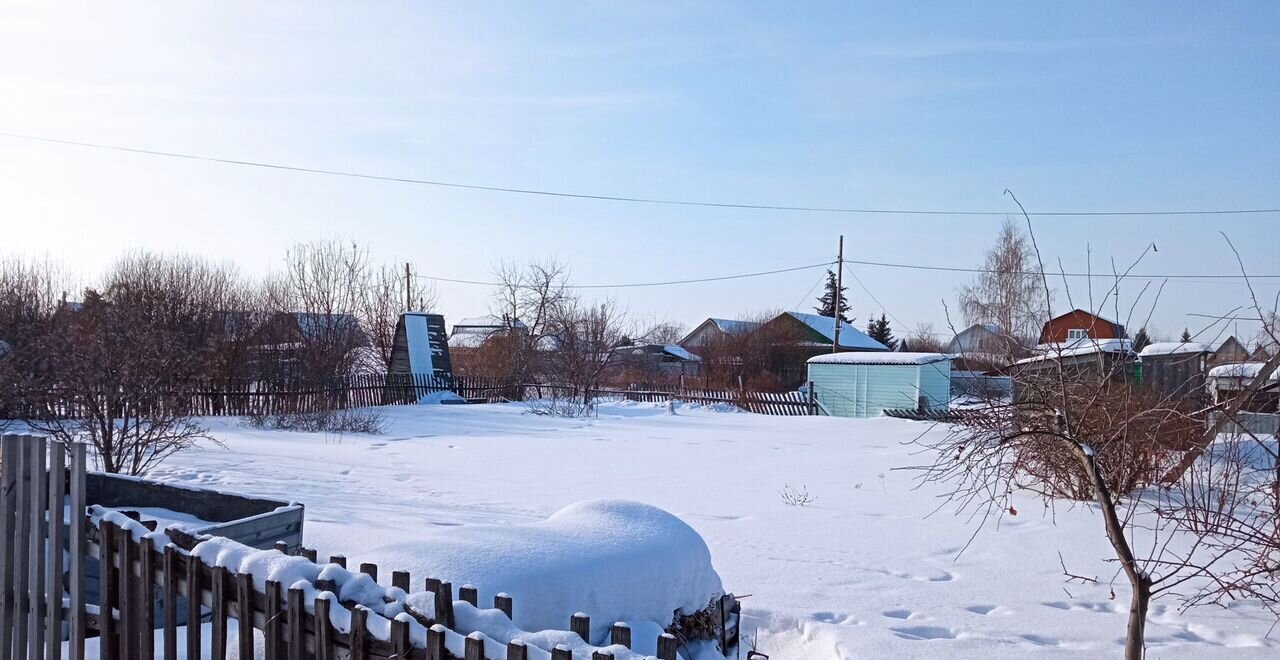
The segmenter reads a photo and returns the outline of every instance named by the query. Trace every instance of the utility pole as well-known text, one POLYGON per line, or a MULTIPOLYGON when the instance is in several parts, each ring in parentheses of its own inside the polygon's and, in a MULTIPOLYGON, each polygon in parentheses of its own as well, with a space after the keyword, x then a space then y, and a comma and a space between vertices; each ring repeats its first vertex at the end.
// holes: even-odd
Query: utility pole
POLYGON ((843 234, 839 238, 836 277, 836 289, 834 293, 834 301, 833 305, 834 309, 834 335, 832 353, 839 353, 841 325, 841 311, 839 308, 842 295, 843 251, 843 234))
POLYGON ((406 304, 406 311, 412 311, 412 293, 413 289, 412 284, 411 266, 409 262, 405 262, 406 304))

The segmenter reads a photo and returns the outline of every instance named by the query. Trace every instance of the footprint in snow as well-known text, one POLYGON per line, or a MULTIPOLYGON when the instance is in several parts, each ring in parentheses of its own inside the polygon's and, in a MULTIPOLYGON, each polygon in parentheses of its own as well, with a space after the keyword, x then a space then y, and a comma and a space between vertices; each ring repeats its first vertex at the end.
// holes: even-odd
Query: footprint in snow
POLYGON ((995 614, 1008 614, 1012 611, 1003 606, 980 604, 963 608, 967 611, 979 615, 985 616, 995 614))
POLYGON ((900 638, 913 641, 939 640, 956 639, 958 636, 958 631, 952 629, 934 626, 915 626, 913 627, 899 627, 890 629, 900 638))
POLYGON ((901 620, 916 618, 923 616, 908 609, 894 609, 892 610, 887 610, 881 613, 883 617, 901 620))

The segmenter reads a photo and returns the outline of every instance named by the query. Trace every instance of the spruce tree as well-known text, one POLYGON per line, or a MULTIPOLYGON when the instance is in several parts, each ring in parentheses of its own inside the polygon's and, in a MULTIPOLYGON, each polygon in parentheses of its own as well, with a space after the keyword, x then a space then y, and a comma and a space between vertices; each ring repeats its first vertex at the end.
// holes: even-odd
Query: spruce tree
POLYGON ((1133 350, 1136 352, 1140 352, 1152 342, 1144 326, 1142 327, 1133 339, 1133 350))
POLYGON ((896 345, 890 325, 886 316, 883 312, 879 319, 873 319, 868 323, 866 332, 869 336, 887 347, 893 351, 896 345))
POLYGON ((837 279, 835 273, 829 269, 823 295, 818 298, 819 305, 813 309, 823 317, 833 318, 837 316, 837 299, 839 304, 838 317, 845 323, 851 323, 852 319, 846 315, 850 308, 845 293, 847 287, 840 286, 837 295, 837 279))
POLYGON ((1192 338, 1191 334, 1189 333, 1189 329, 1185 329, 1181 336, 1180 341, 1184 343, 1190 342, 1192 338))

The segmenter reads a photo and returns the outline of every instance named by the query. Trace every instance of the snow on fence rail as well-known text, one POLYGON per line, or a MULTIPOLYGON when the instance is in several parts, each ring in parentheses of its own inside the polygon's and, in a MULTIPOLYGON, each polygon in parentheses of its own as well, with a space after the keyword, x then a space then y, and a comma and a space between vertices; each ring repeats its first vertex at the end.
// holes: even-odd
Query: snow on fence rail
MULTIPOLYGON (((325 566, 318 563, 316 551, 300 547, 294 556, 282 541, 273 550, 257 550, 222 537, 194 536, 174 527, 163 530, 118 511, 91 506, 85 518, 85 447, 27 436, 4 435, 0 447, 0 567, 0 628, 8 634, 0 645, 0 660, 36 658, 83 660, 94 645, 101 659, 208 657, 225 660, 230 645, 229 622, 235 622, 237 631, 260 631, 266 660, 586 660, 653 658, 632 651, 632 630, 623 622, 611 625, 607 647, 590 645, 590 618, 577 613, 570 618, 568 630, 527 633, 510 622, 516 604, 507 594, 496 594, 492 608, 480 608, 477 589, 464 584, 455 592, 451 583, 431 578, 423 579, 424 590, 411 594, 411 575, 401 570, 391 573, 391 588, 377 584, 378 566, 361 563, 358 573, 347 570, 345 557, 334 556, 325 566), (85 576, 88 558, 97 558, 101 576, 98 603, 86 602, 85 576), (199 624, 178 627, 180 610, 188 622, 209 621, 207 641, 199 624), (64 547, 70 560, 64 574, 61 562, 46 561, 64 547), (524 640, 535 639, 555 643, 549 651, 524 640), (70 471, 63 461, 70 448, 70 471)), ((691 618, 711 616, 721 650, 738 646, 738 602, 728 593, 691 618)), ((676 660, 680 639, 664 630, 652 644, 658 660, 676 660)), ((234 645, 241 658, 255 657, 255 634, 238 634, 234 645)))
POLYGON ((805 392, 793 391, 779 393, 730 390, 675 390, 671 391, 614 389, 595 390, 598 396, 605 398, 620 398, 631 401, 648 402, 666 402, 671 400, 708 405, 727 404, 758 414, 793 416, 818 414, 815 400, 805 392))

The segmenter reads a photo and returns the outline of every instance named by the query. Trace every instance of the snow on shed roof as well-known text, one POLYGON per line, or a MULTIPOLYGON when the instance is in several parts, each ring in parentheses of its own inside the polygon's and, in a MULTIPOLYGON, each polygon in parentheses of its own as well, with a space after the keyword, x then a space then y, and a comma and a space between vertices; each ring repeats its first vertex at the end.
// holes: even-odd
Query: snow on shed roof
MULTIPOLYGON (((1237 363, 1213 367, 1208 373, 1208 379, 1223 378, 1240 378, 1251 379, 1256 378, 1266 363, 1237 363)), ((1269 380, 1280 380, 1280 368, 1271 374, 1269 380)))
POLYGON ((464 318, 454 323, 452 327, 455 331, 459 328, 478 328, 482 329, 505 328, 510 327, 516 329, 526 329, 525 324, 517 318, 509 321, 501 317, 490 315, 471 317, 464 318))
POLYGON ((1210 352, 1213 350, 1208 344, 1195 342, 1158 342, 1147 345, 1140 353, 1141 356, 1152 356, 1191 353, 1191 354, 1210 352))
POLYGON ((806 360, 810 364, 848 364, 871 365, 922 365, 952 360, 953 356, 937 353, 896 352, 846 352, 819 355, 806 360))
POLYGON ((1132 353, 1132 339, 1098 339, 1086 338, 1067 344, 1045 344, 1038 347, 1042 354, 1017 361, 1015 364, 1027 364, 1056 359, 1060 357, 1069 357, 1101 353, 1132 353))
MULTIPOLYGON (((889 351, 888 347, 855 328, 849 324, 842 321, 840 328, 840 347, 844 348, 877 351, 889 351)), ((834 340, 835 322, 834 318, 799 312, 786 312, 786 314, 792 316, 829 340, 834 340)))

